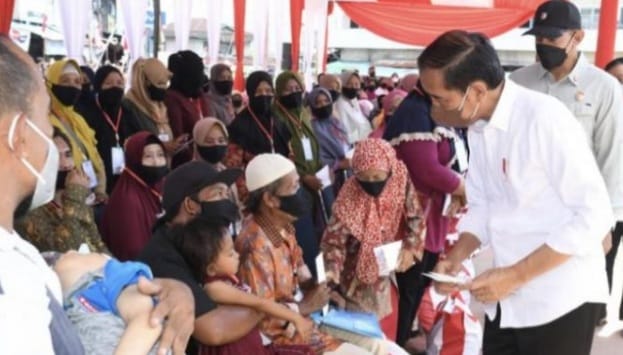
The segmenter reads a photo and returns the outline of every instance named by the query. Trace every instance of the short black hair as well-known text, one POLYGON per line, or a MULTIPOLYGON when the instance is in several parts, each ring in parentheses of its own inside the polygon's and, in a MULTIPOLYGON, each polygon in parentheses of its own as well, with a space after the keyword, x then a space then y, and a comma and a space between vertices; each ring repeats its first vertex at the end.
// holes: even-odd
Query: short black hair
POLYGON ((0 87, 0 116, 13 113, 20 112, 30 115, 32 110, 32 104, 31 99, 33 95, 38 87, 38 83, 35 77, 36 73, 32 66, 23 58, 18 55, 19 48, 5 35, 0 35, 0 77, 3 83, 0 87))
POLYGON ((435 69, 442 70, 444 75, 445 87, 449 89, 456 89, 466 92, 468 85, 477 80, 485 81, 489 89, 497 88, 505 78, 505 74, 496 51, 487 37, 480 33, 472 33, 460 30, 453 30, 444 33, 427 46, 418 59, 418 67, 421 72, 427 69, 435 69))
POLYGON ((254 191, 250 192, 247 197, 245 205, 245 211, 248 213, 255 214, 258 212, 261 205, 264 193, 267 192, 274 195, 275 194, 283 179, 282 177, 266 186, 254 191))
POLYGON ((613 68, 618 65, 623 65, 623 57, 619 57, 614 59, 607 64, 604 69, 605 71, 609 71, 613 68))
POLYGON ((172 233, 180 252, 187 263, 196 279, 202 283, 206 276, 207 267, 216 260, 222 248, 224 238, 227 234, 227 228, 209 222, 199 216, 182 226, 176 226, 172 228, 172 233))

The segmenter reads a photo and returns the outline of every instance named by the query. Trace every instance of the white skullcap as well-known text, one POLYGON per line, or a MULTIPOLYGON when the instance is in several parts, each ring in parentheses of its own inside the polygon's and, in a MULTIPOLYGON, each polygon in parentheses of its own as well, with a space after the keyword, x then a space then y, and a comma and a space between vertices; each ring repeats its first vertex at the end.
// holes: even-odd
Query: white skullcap
POLYGON ((70 62, 69 62, 63 67, 62 74, 75 74, 80 76, 80 73, 76 67, 70 62))
POLYGON ((260 154, 253 158, 247 165, 245 173, 247 187, 250 192, 263 188, 296 170, 294 163, 290 160, 279 154, 260 154))

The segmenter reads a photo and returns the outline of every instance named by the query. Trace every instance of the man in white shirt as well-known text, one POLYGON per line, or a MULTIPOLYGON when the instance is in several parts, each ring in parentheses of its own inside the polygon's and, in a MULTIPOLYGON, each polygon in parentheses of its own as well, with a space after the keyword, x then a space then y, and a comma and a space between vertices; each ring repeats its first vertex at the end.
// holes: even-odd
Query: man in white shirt
MULTIPOLYGON (((49 98, 42 78, 31 58, 7 37, 0 35, 0 269, 0 354, 75 355, 83 354, 84 350, 75 330, 67 318, 59 301, 62 297, 59 279, 48 266, 34 246, 23 240, 13 229, 13 221, 32 209, 49 202, 53 198, 58 168, 59 154, 52 139, 52 127, 48 118, 49 98)), ((173 347, 175 354, 183 354, 189 337, 192 332, 194 319, 194 304, 192 295, 187 287, 173 280, 157 280, 153 282, 142 280, 138 284, 141 292, 158 297, 159 302, 152 314, 152 322, 157 326, 168 316, 161 340, 161 351, 173 347)))
MULTIPOLYGON (((470 163, 466 181, 466 192, 469 208, 459 225, 460 239, 444 260, 438 263, 436 272, 455 274, 460 270, 461 262, 481 246, 491 246, 494 257, 494 268, 478 276, 467 286, 478 301, 485 303, 486 316, 483 355, 527 354, 534 355, 585 355, 590 353, 598 307, 608 296, 602 242, 614 220, 606 188, 580 125, 569 110, 558 100, 504 80, 504 73, 494 48, 483 35, 453 30, 442 35, 426 48, 418 60, 422 86, 431 97, 433 105, 431 115, 441 124, 457 127, 469 127, 470 163)), ((454 289, 457 285, 435 284, 442 293, 454 289)))
MULTIPOLYGON (((616 221, 623 221, 623 92, 617 80, 601 69, 589 63, 578 47, 585 36, 582 28, 580 11, 571 1, 545 1, 535 12, 532 28, 524 34, 535 36, 536 51, 539 62, 517 70, 511 74, 510 78, 522 86, 553 96, 564 103, 583 127, 589 143, 606 184, 616 221)), ((614 230, 611 250, 608 255, 606 266, 611 285, 613 264, 621 239, 623 224, 614 230)))

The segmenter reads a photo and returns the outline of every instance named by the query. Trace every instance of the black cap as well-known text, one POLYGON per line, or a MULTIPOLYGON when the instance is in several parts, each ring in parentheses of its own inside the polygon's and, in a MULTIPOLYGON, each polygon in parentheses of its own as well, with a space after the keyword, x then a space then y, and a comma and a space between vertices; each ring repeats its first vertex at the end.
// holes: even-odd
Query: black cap
POLYGON ((533 27, 523 35, 532 35, 553 38, 559 37, 567 30, 577 30, 582 28, 581 21, 581 16, 577 7, 570 1, 555 0, 548 1, 539 6, 535 13, 533 23, 533 27))
POLYGON ((242 169, 227 169, 220 172, 215 169, 211 164, 203 161, 192 161, 179 166, 166 177, 163 190, 162 205, 164 210, 167 215, 178 212, 173 210, 186 198, 198 192, 205 187, 218 183, 223 183, 228 186, 232 185, 242 174, 242 169))

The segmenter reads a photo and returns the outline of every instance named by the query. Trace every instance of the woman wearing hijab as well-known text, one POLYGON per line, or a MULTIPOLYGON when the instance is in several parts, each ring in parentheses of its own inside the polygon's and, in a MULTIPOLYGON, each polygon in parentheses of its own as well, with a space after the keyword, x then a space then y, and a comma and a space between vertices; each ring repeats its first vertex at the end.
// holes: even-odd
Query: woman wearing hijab
POLYGON ((336 107, 339 117, 347 131, 349 143, 353 144, 367 137, 372 130, 370 123, 361 110, 358 98, 358 93, 361 88, 361 82, 358 74, 354 72, 346 72, 342 74, 342 94, 338 99, 336 103, 336 107))
POLYGON ((334 194, 336 195, 343 184, 348 171, 350 168, 350 160, 345 156, 350 150, 350 146, 345 129, 341 122, 333 115, 333 104, 331 92, 319 86, 311 92, 309 96, 311 111, 313 117, 312 124, 313 129, 318 141, 320 150, 319 154, 322 165, 328 165, 335 175, 334 188, 334 194))
POLYGON ((208 117, 197 121, 193 130, 194 154, 194 160, 200 159, 213 165, 217 171, 222 171, 226 169, 225 165, 222 162, 227 152, 227 148, 229 137, 227 129, 223 123, 218 119, 214 117, 208 117))
POLYGON ((164 146, 157 136, 150 132, 142 131, 128 138, 125 145, 126 167, 112 193, 100 227, 103 239, 114 256, 122 261, 135 259, 151 237, 152 228, 158 216, 162 211, 161 203, 162 179, 168 173, 168 169, 164 146))
POLYGON ((404 344, 408 339, 413 321, 426 286, 430 283, 430 279, 419 276, 423 272, 427 272, 433 269, 445 244, 450 218, 445 216, 444 209, 444 202, 452 195, 457 201, 465 198, 464 180, 460 173, 466 169, 467 158, 463 141, 453 129, 439 126, 430 118, 431 101, 423 92, 419 86, 415 86, 394 113, 388 124, 383 138, 393 146, 399 158, 405 163, 412 181, 418 192, 420 203, 426 211, 426 230, 425 249, 422 262, 403 273, 396 274, 401 295, 399 308, 400 310, 398 344, 404 344), (459 153, 464 152, 464 161, 459 163, 459 153))
POLYGON ((97 141, 97 149, 103 161, 106 172, 107 184, 107 194, 111 193, 123 169, 124 158, 123 149, 126 138, 140 130, 130 110, 124 110, 121 105, 125 88, 125 80, 122 74, 115 66, 106 65, 99 68, 95 74, 93 82, 95 97, 91 104, 79 106, 78 109, 89 125, 95 132, 95 137, 97 141))
POLYGON ((63 253, 72 250, 78 250, 82 244, 86 244, 92 252, 108 252, 100 236, 94 217, 93 208, 87 204, 88 196, 92 193, 89 187, 89 181, 86 175, 80 168, 75 166, 69 138, 55 128, 53 135, 53 140, 59 152, 59 162, 54 199, 45 205, 28 212, 23 218, 16 220, 15 228, 23 237, 34 245, 40 251, 57 251, 63 253))
POLYGON ((297 75, 290 71, 284 71, 276 78, 276 88, 277 98, 273 104, 273 110, 274 116, 281 120, 288 128, 291 135, 290 143, 293 151, 294 161, 303 186, 303 193, 306 205, 313 207, 306 214, 300 217, 295 225, 297 240, 303 249, 305 261, 315 276, 315 258, 318 252, 318 240, 324 228, 325 220, 328 216, 322 217, 323 211, 320 204, 320 198, 323 186, 316 174, 322 167, 319 154, 320 149, 307 112, 303 107, 303 82, 297 75))
POLYGON ((62 60, 56 62, 49 67, 46 75, 48 92, 51 100, 50 119, 53 125, 70 140, 75 165, 82 168, 89 178, 90 182, 90 187, 94 189, 96 195, 95 204, 101 203, 107 200, 106 187, 106 174, 103 162, 96 146, 95 133, 87 123, 83 117, 74 110, 74 106, 80 96, 82 80, 78 64, 72 60, 62 60))
POLYGON ((419 78, 418 74, 417 74, 411 73, 413 74, 408 74, 404 76, 402 80, 401 79, 398 88, 408 93, 414 90, 419 79, 419 78))
POLYGON ((210 89, 208 93, 208 98, 210 103, 211 115, 217 118, 227 126, 231 124, 235 117, 234 107, 232 103, 232 98, 233 78, 231 68, 225 64, 215 64, 210 71, 210 89))
POLYGON ((328 91, 329 91, 332 103, 333 103, 333 116, 339 119, 339 113, 337 110, 336 105, 337 101, 341 95, 342 88, 342 84, 339 77, 335 75, 331 74, 324 74, 319 80, 319 87, 323 88, 328 91))
MULTIPOLYGON (((249 104, 236 118, 229 127, 230 140, 224 164, 230 168, 245 168, 249 161, 258 154, 267 153, 277 153, 289 158, 291 154, 290 145, 291 133, 282 121, 273 117, 271 109, 274 93, 272 78, 267 72, 257 71, 250 74, 246 81, 246 89, 249 100, 249 104)), ((246 197, 246 184, 242 178, 237 181, 237 186, 242 202, 246 197)))
POLYGON ((84 65, 80 67, 82 83, 81 90, 81 94, 79 99, 79 103, 82 102, 93 101, 94 99, 93 83, 95 74, 93 70, 90 66, 84 65))
POLYGON ((385 96, 383 97, 382 104, 382 112, 374 119, 373 124, 375 130, 370 134, 370 138, 382 138, 386 128, 387 123, 391 118, 395 111, 403 100, 407 95, 407 92, 400 89, 394 89, 385 96))
POLYGON ((152 58, 145 59, 139 58, 134 64, 132 68, 132 81, 130 89, 122 101, 123 110, 130 112, 135 118, 136 124, 140 131, 147 131, 157 136, 165 146, 167 155, 170 159, 175 154, 187 138, 183 136, 174 139, 173 132, 169 120, 167 109, 164 101, 171 73, 166 68, 158 59, 152 58))
MULTIPOLYGON (((191 136, 195 123, 202 118, 209 115, 209 111, 208 104, 202 90, 205 80, 203 60, 195 53, 188 50, 183 50, 169 56, 168 63, 169 70, 172 74, 170 86, 166 93, 165 102, 172 131, 175 138, 185 141, 191 136)), ((188 144, 175 154, 172 163, 173 168, 191 160, 193 152, 192 145, 188 144)))
MULTIPOLYGON (((421 258, 422 242, 420 238, 422 212, 416 198, 416 192, 411 182, 405 165, 396 158, 395 152, 388 143, 380 139, 366 139, 356 146, 352 162, 354 174, 344 185, 333 206, 333 216, 322 239, 321 248, 325 259, 328 281, 346 299, 346 309, 375 313, 381 321, 393 312, 390 291, 391 283, 388 275, 380 275, 374 248, 399 240, 403 240, 399 268, 405 269, 421 258)), ((389 326, 395 329, 395 322, 389 326)), ((386 334, 393 338, 392 334, 386 334)))

